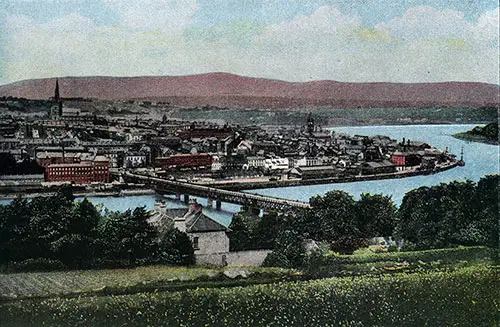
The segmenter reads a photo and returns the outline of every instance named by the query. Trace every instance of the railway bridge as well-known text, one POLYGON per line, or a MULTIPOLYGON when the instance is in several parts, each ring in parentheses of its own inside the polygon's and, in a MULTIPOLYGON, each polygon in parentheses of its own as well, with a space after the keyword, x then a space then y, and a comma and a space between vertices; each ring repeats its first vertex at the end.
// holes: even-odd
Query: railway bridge
POLYGON ((177 199, 181 200, 181 194, 184 195, 184 202, 189 203, 189 195, 197 196, 207 198, 207 203, 210 208, 215 200, 217 210, 221 209, 222 202, 232 203, 242 205, 248 208, 252 208, 272 210, 295 208, 310 208, 309 203, 250 193, 235 191, 225 190, 207 186, 186 182, 161 178, 129 172, 124 172, 123 177, 126 182, 143 183, 154 189, 160 193, 171 193, 175 194, 177 199))

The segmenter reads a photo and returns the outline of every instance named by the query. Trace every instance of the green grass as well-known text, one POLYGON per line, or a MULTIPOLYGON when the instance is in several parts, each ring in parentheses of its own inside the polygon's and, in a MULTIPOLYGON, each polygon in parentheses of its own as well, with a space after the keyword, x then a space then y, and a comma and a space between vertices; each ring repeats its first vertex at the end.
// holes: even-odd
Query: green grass
POLYGON ((433 326, 437 327, 452 326, 498 326, 499 294, 498 267, 471 267, 449 272, 439 271, 424 273, 373 276, 366 276, 354 278, 333 278, 310 281, 215 289, 194 289, 181 292, 146 293, 118 296, 98 296, 66 299, 62 298, 39 300, 22 300, 0 304, 0 323, 1 327, 26 326, 220 326, 273 326, 277 327, 330 326, 359 326, 410 327, 433 326))
MULTIPOLYGON (((0 300, 12 300, 24 298, 33 298, 62 296, 66 297, 88 295, 127 294, 141 292, 152 292, 162 290, 175 290, 202 287, 218 287, 270 282, 285 279, 296 279, 301 277, 295 271, 276 268, 240 268, 251 273, 248 278, 233 280, 223 275, 225 269, 192 268, 161 266, 149 266, 130 269, 119 269, 53 272, 0 274, 0 300)), ((227 268, 231 269, 241 269, 239 268, 227 268)))
POLYGON ((427 270, 451 270, 471 266, 485 266, 498 264, 498 250, 480 246, 462 247, 419 251, 403 252, 395 252, 375 253, 367 249, 358 250, 352 255, 341 255, 334 252, 329 252, 323 256, 315 259, 309 262, 308 273, 315 277, 348 276, 370 274, 378 274, 403 272, 413 272, 427 270))

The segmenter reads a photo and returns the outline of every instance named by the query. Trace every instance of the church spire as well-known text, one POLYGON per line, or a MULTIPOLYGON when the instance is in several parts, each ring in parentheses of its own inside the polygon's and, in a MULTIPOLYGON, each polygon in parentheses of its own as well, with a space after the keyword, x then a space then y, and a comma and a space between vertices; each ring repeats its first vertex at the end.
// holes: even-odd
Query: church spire
POLYGON ((60 100, 60 95, 59 86, 58 79, 56 79, 55 93, 54 97, 55 101, 59 102, 60 100))
POLYGON ((58 113, 59 117, 62 117, 63 111, 63 107, 62 100, 60 96, 59 85, 57 77, 56 79, 56 83, 55 90, 54 99, 58 104, 58 113))

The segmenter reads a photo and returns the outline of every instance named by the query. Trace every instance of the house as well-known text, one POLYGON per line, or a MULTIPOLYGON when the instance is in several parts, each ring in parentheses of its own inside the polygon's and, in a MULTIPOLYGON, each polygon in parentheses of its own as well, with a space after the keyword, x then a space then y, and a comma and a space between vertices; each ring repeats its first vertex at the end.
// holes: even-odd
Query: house
POLYGON ((229 253, 229 237, 226 235, 229 229, 211 218, 203 214, 201 205, 194 200, 191 200, 188 211, 183 216, 174 218, 174 227, 186 233, 192 241, 195 252, 195 255, 206 255, 224 253, 229 253))
POLYGON ((308 166, 304 167, 296 167, 289 171, 289 177, 297 177, 301 178, 305 180, 308 179, 327 178, 336 176, 338 172, 336 168, 332 166, 308 166))
POLYGON ((372 161, 363 163, 361 170, 363 175, 379 174, 386 173, 392 173, 396 171, 396 165, 390 161, 388 160, 382 160, 384 161, 376 162, 372 161))
POLYGON ((404 169, 404 167, 417 166, 421 164, 421 156, 416 153, 410 152, 401 152, 397 151, 392 154, 391 159, 390 161, 398 167, 398 171, 404 169))

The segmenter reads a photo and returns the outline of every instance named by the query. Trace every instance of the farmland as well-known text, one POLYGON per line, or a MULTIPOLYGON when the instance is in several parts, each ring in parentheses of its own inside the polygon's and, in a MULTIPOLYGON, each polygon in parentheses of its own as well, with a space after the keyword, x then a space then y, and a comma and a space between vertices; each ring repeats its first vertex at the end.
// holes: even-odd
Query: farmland
POLYGON ((117 296, 94 296, 74 298, 56 298, 40 300, 30 299, 4 303, 0 307, 0 324, 5 327, 18 326, 69 326, 254 326, 424 326, 496 326, 500 305, 498 293, 498 267, 469 267, 450 271, 437 271, 421 273, 369 276, 350 278, 335 278, 242 287, 209 289, 200 288, 179 292, 142 293, 117 296))

